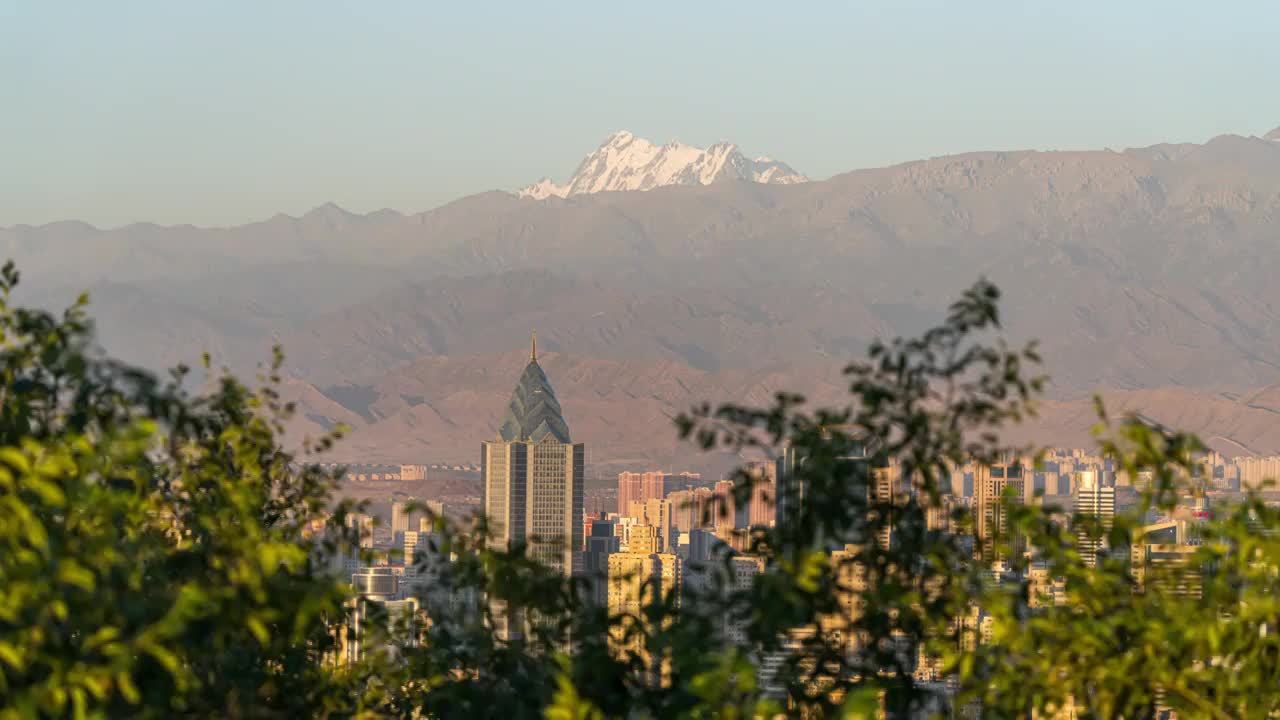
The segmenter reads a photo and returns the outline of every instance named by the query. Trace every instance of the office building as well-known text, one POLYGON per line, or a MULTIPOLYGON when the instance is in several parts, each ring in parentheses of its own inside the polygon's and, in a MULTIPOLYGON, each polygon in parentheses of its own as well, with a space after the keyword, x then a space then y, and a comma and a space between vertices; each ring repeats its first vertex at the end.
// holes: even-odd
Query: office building
POLYGON ((1096 527, 1088 527, 1089 521, 1085 520, 1077 530, 1077 548, 1083 562, 1090 567, 1097 567, 1100 557, 1107 547, 1106 534, 1111 528, 1115 513, 1115 488, 1102 486, 1096 470, 1084 470, 1077 475, 1074 503, 1074 511, 1077 516, 1095 518, 1096 527))
POLYGON ((482 443, 481 454, 483 508, 499 545, 505 547, 520 543, 527 543, 529 556, 567 575, 580 568, 583 537, 584 445, 573 443, 550 382, 536 359, 536 340, 530 358, 514 390, 496 439, 482 443))
MULTIPOLYGON (((537 360, 535 339, 529 360, 513 392, 495 440, 481 443, 482 510, 488 519, 496 547, 505 548, 524 545, 529 557, 567 576, 582 571, 585 461, 585 445, 573 442, 550 382, 537 360)), ((498 607, 496 602, 494 608, 499 637, 511 637, 520 632, 521 622, 518 609, 498 607)))
POLYGON ((976 554, 988 561, 1011 561, 1020 558, 1025 548, 1024 540, 1010 525, 1005 503, 1023 503, 1025 496, 1024 468, 1019 462, 989 465, 976 465, 974 469, 975 506, 976 554))

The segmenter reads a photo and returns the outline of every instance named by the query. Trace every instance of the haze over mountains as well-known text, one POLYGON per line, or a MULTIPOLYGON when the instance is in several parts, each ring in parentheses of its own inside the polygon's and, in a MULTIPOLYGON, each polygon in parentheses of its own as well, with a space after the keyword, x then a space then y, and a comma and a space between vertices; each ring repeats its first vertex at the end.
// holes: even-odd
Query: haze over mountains
POLYGON ((877 336, 915 332, 941 318, 947 304, 981 275, 1003 288, 1005 328, 1013 341, 1039 337, 1054 383, 1042 427, 1066 434, 1089 391, 1100 388, 1178 413, 1236 452, 1280 452, 1274 390, 1280 370, 1280 141, 1227 135, 1199 144, 1167 144, 1122 152, 971 152, 788 185, 722 178, 677 184, 577 178, 538 199, 498 191, 472 196, 427 212, 354 214, 327 204, 297 219, 283 215, 236 228, 161 227, 142 223, 105 231, 74 222, 0 229, 0 246, 23 270, 26 300, 60 306, 87 288, 106 348, 150 368, 195 361, 203 349, 239 371, 251 370, 277 340, 285 345, 293 392, 304 401, 300 428, 345 421, 357 428, 341 459, 472 461, 478 439, 493 435, 534 327, 553 360, 545 363, 576 439, 595 444, 594 457, 635 463, 678 461, 668 417, 696 400, 765 399, 774 388, 797 387, 819 397, 839 397, 839 367, 877 336))

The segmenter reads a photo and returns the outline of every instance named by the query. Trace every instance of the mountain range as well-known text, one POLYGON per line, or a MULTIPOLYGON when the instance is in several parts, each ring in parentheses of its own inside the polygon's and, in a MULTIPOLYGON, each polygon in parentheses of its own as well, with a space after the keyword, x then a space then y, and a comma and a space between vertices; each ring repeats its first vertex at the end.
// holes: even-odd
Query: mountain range
POLYGON ((104 346, 125 359, 156 368, 196 360, 203 349, 238 372, 250 372, 277 341, 285 346, 291 390, 303 408, 298 433, 344 422, 354 428, 338 459, 469 462, 500 419, 533 328, 548 354, 547 370, 575 437, 591 443, 598 468, 700 462, 675 446, 669 416, 697 401, 759 398, 793 386, 820 400, 841 397, 840 367, 875 338, 916 332, 942 319, 949 301, 981 275, 1001 286, 1003 331, 1014 342, 1038 337, 1053 382, 1040 421, 1019 430, 1044 441, 1086 440, 1088 395, 1098 389, 1120 404, 1150 404, 1157 418, 1183 421, 1234 454, 1280 452, 1274 385, 1280 381, 1280 251, 1280 135, 1280 129, 1264 138, 1226 135, 1201 144, 1167 144, 1121 151, 975 152, 785 184, 744 176, 670 183, 607 172, 535 198, 497 191, 471 196, 423 213, 351 213, 329 203, 297 218, 283 215, 231 229, 141 224, 106 230, 75 222, 0 228, 0 247, 25 273, 19 300, 58 307, 88 289, 104 346))

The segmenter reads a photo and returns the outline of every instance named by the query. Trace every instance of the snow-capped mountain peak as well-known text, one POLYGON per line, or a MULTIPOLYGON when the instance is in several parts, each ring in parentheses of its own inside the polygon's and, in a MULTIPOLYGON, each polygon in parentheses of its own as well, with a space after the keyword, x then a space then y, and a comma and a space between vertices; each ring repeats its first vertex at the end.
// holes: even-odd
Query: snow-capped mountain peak
POLYGON ((703 149, 685 145, 674 140, 660 146, 624 130, 613 133, 595 150, 585 158, 567 182, 559 185, 546 178, 519 191, 519 196, 539 199, 608 191, 646 190, 669 185, 704 185, 723 180, 739 180, 775 184, 794 184, 809 180, 784 163, 762 156, 753 160, 746 157, 735 144, 722 141, 703 149))

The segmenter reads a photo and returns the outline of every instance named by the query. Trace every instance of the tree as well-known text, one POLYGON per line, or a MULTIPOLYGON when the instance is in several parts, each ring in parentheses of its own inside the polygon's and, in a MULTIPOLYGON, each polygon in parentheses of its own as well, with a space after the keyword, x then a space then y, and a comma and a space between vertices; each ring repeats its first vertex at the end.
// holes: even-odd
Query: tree
POLYGON ((19 275, 9 263, 0 274, 0 691, 8 716, 124 716, 291 717, 320 714, 349 704, 318 661, 329 641, 322 618, 339 614, 346 589, 315 571, 304 529, 323 512, 334 478, 300 464, 277 443, 281 421, 289 411, 272 388, 279 356, 264 387, 255 392, 224 374, 204 396, 190 397, 182 389, 183 369, 166 381, 99 356, 93 349, 83 298, 60 318, 10 304, 19 275))
MULTIPOLYGON (((1000 430, 1033 413, 1042 380, 1027 375, 1039 361, 1034 345, 1011 350, 999 337, 998 291, 982 281, 957 300, 943 324, 916 337, 877 344, 846 369, 851 397, 842 407, 808 409, 802 398, 782 393, 769 408, 703 404, 678 420, 678 431, 693 442, 776 457, 784 467, 780 524, 751 534, 750 551, 764 566, 748 588, 731 584, 733 556, 718 554, 699 585, 680 592, 650 592, 640 612, 615 617, 591 603, 582 582, 545 569, 518 547, 493 545, 484 517, 461 523, 436 516, 432 556, 443 562, 411 644, 340 667, 326 661, 346 620, 350 589, 324 569, 343 543, 344 503, 331 513, 336 476, 304 461, 338 439, 326 435, 297 457, 281 448, 282 423, 293 410, 277 394, 279 352, 252 390, 223 372, 199 395, 185 393, 182 368, 163 381, 95 353, 82 301, 60 317, 10 305, 17 274, 10 264, 0 274, 0 713, 6 717, 551 717, 920 717, 962 711, 989 717, 1149 718, 1172 709, 1181 717, 1271 717, 1280 707, 1277 632, 1280 514, 1255 493, 1199 524, 1197 546, 1178 550, 1177 562, 1154 565, 1143 560, 1146 513, 1168 511, 1184 496, 1205 492, 1197 476, 1198 440, 1131 418, 1112 423, 1100 409, 1099 448, 1132 475, 1152 478, 1136 508, 1108 522, 1006 497, 991 509, 1003 520, 974 543, 975 514, 948 498, 944 478, 969 459, 989 464, 1036 451, 1002 444, 1000 430), (1032 564, 1064 587, 1062 603, 1045 603, 1027 578, 1032 564), (525 632, 509 640, 492 631, 494 612, 519 613, 525 632), (1108 541, 1101 562, 1087 562, 1077 543, 1081 535, 1108 541), (736 645, 724 642, 727 625, 738 628, 736 645), (902 482, 885 483, 891 466, 902 482)), ((758 474, 741 472, 735 490, 739 504, 751 497, 758 474)))

